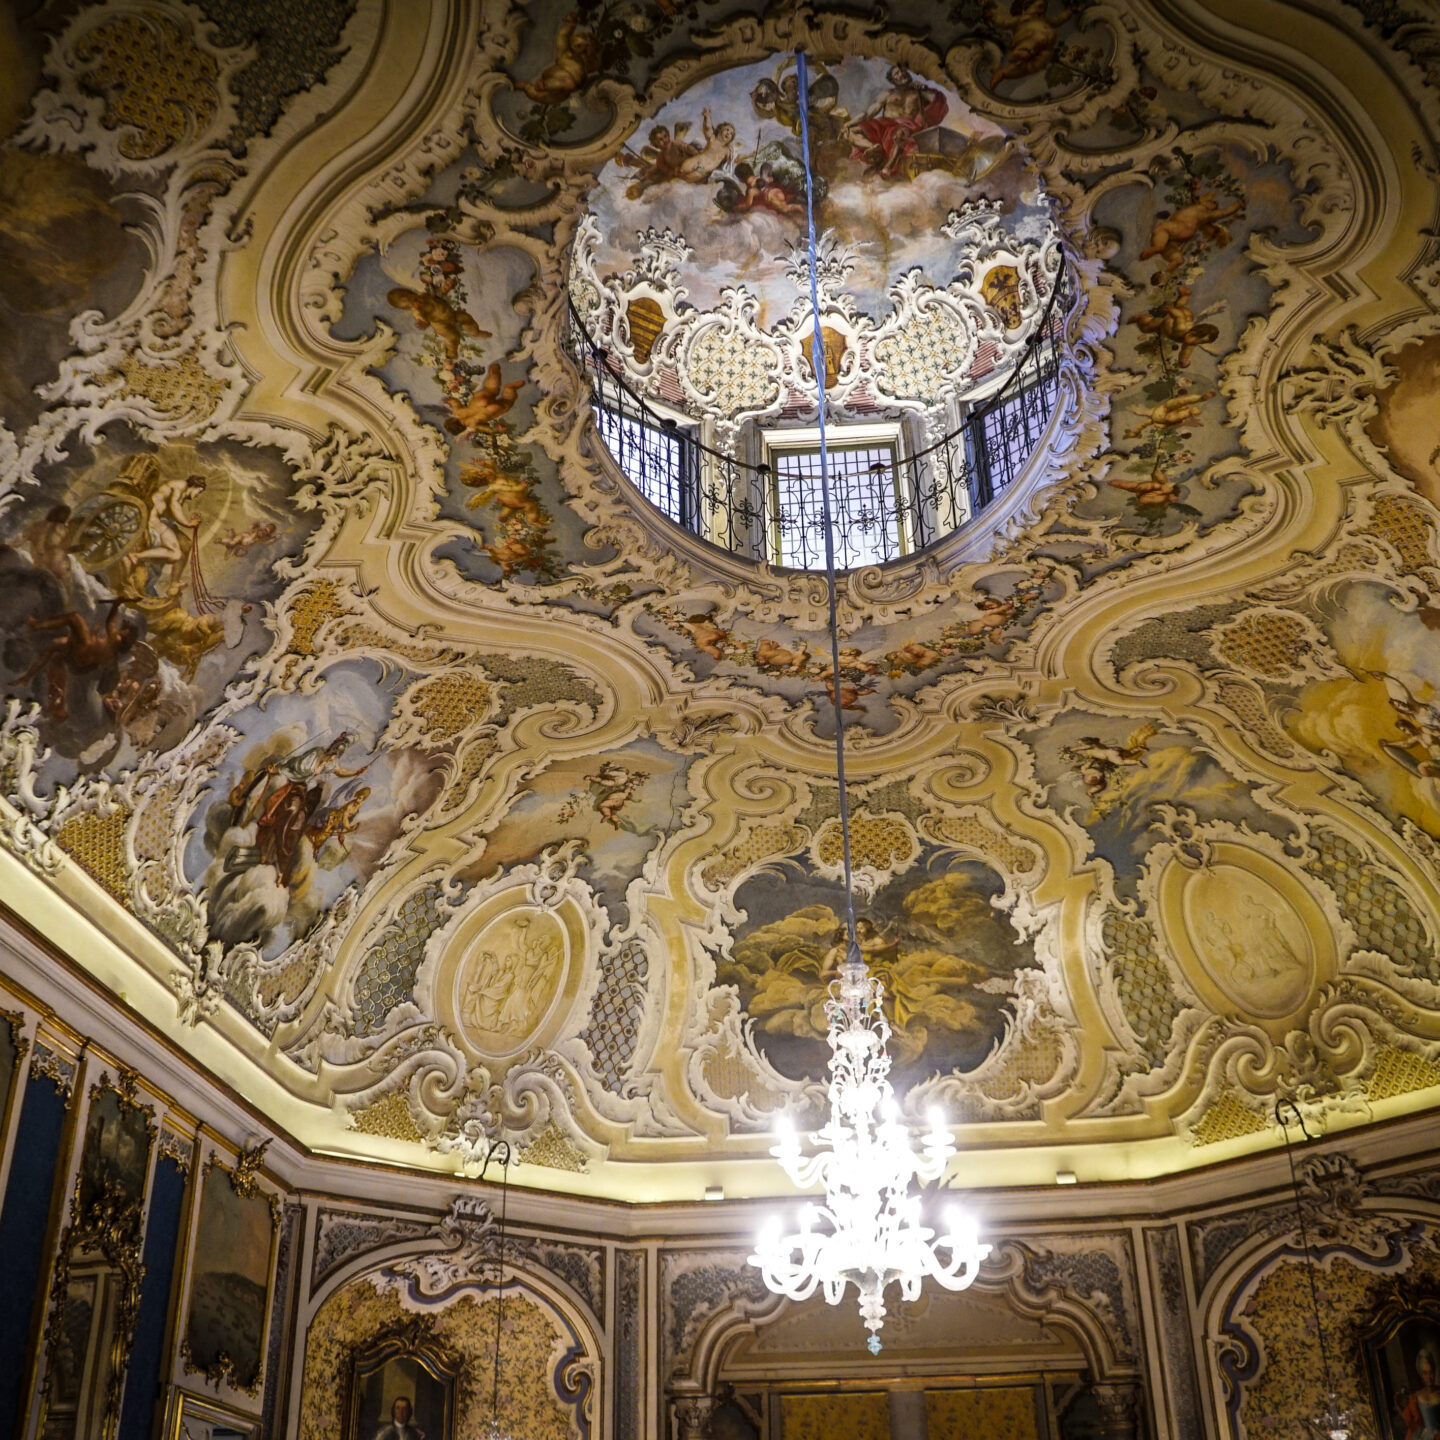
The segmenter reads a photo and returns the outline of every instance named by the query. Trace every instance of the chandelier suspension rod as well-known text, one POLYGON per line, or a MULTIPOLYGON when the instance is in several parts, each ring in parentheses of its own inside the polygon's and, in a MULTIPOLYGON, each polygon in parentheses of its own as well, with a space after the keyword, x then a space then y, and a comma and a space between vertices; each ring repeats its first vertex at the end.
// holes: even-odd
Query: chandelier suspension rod
POLYGON ((1282 1098, 1276 1103, 1275 1114, 1284 1131, 1292 1188, 1292 1192, 1302 1246, 1305 1252, 1306 1269, 1315 1320, 1326 1394, 1333 1395, 1332 1379, 1324 1328, 1322 1321, 1313 1261, 1303 1209, 1293 1150, 1289 1134, 1289 1121, 1284 1117, 1287 1109, 1293 1114, 1294 1119, 1306 1141, 1314 1139, 1309 1133, 1298 1106, 1293 1100, 1282 1098))
POLYGON ((814 208, 814 178, 812 169, 808 93, 808 68, 805 50, 796 50, 802 158, 806 184, 806 205, 810 295, 812 311, 811 363, 817 386, 821 495, 831 659, 830 690, 834 711, 836 763, 843 864, 845 917, 847 937, 846 966, 864 963, 858 942, 853 893, 849 808, 845 766, 844 723, 840 671, 838 597, 826 427, 826 372, 818 290, 818 247, 814 208))
POLYGON ((496 1288, 495 1351, 492 1378, 492 1409, 491 1434, 497 1436, 501 1433, 499 1429, 499 1395, 506 1222, 508 1203, 508 1168, 511 1161, 511 1148, 508 1140, 496 1139, 489 1146, 480 1170, 480 1177, 483 1178, 492 1159, 499 1153, 501 1158, 502 1170, 496 1267, 496 1288))
POLYGON ((949 1290, 968 1289, 990 1249, 956 1210, 949 1214, 949 1227, 942 1235, 926 1224, 915 1188, 940 1179, 955 1151, 953 1135, 936 1109, 918 1155, 901 1117, 889 1076, 891 1024, 884 1012, 884 984, 870 971, 857 938, 845 755, 844 695, 841 685, 835 525, 837 518, 829 464, 825 351, 822 330, 808 67, 805 51, 796 49, 797 102, 805 179, 810 302, 813 320, 810 353, 818 397, 820 484, 831 659, 830 680, 842 849, 846 937, 844 959, 832 969, 835 943, 825 961, 828 998, 824 1003, 830 1056, 827 1122, 810 1138, 818 1153, 806 1157, 789 1121, 777 1122, 778 1140, 771 1152, 799 1190, 823 1183, 825 1200, 802 1208, 799 1229, 787 1235, 778 1219, 765 1227, 749 1260, 761 1270, 767 1288, 800 1303, 820 1289, 829 1304, 837 1304, 848 1285, 855 1285, 871 1354, 880 1354, 887 1287, 898 1282, 903 1301, 915 1301, 927 1277, 949 1290))

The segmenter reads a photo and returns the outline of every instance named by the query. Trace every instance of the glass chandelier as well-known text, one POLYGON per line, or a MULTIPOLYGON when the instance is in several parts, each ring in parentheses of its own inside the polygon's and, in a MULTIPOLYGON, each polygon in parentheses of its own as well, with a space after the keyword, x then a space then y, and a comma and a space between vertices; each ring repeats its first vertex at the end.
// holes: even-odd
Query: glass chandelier
POLYGON ((880 1353, 886 1289, 898 1282, 903 1300, 915 1300, 928 1277, 951 1291, 969 1287, 991 1247, 979 1241, 974 1225, 952 1210, 941 1235, 925 1224, 913 1185, 939 1180, 956 1149, 943 1116, 936 1111, 918 1154, 900 1117, 890 1081, 889 1025, 882 1011, 883 985, 869 973, 856 933, 844 744, 835 553, 825 423, 825 368, 817 280, 817 246, 813 202, 806 56, 798 54, 801 139, 806 177, 810 290, 813 315, 812 366, 819 392, 820 489, 825 546, 837 776, 843 863, 846 942, 825 1006, 830 1050, 829 1121, 811 1138, 818 1151, 807 1159, 793 1130, 786 1123, 772 1152, 797 1188, 824 1185, 824 1201, 803 1206, 798 1231, 786 1234, 778 1219, 765 1228, 750 1259, 771 1290, 800 1302, 820 1289, 828 1303, 837 1304, 849 1283, 855 1285, 872 1355, 880 1353))
POLYGON ((1354 1432, 1355 1416, 1353 1411, 1341 1409, 1333 1383, 1315 1276, 1315 1258, 1310 1246, 1289 1130, 1292 1119, 1306 1141, 1313 1139, 1305 1125, 1302 1114, 1293 1100, 1281 1099, 1275 1106, 1275 1115, 1284 1132, 1292 1185, 1292 1192, 1300 1240, 1305 1253, 1308 1281, 1327 1403, 1324 1413, 1307 1420, 1308 1432, 1317 1440, 1350 1440, 1354 1432))

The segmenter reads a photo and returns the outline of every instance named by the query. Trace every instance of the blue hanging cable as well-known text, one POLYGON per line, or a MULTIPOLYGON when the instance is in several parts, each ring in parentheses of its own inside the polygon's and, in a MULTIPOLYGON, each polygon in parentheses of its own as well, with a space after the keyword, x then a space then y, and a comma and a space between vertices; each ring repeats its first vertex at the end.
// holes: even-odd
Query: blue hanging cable
POLYGON ((818 422, 820 453, 820 483, 825 552, 831 656, 831 686, 836 734, 836 760, 842 845, 847 939, 846 964, 864 963, 858 943, 853 896, 849 814, 844 751, 844 724, 841 689, 838 624, 838 599, 826 429, 826 371, 818 291, 818 248, 814 210, 814 187, 808 107, 808 66, 804 50, 797 51, 797 73, 803 168, 805 173, 810 295, 813 319, 811 358, 818 394, 818 422))

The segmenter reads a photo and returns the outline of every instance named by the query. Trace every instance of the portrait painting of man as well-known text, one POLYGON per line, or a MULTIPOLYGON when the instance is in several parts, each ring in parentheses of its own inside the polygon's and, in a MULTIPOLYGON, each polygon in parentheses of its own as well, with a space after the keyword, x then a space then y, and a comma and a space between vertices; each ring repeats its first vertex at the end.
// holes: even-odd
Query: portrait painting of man
POLYGON ((390 1352, 357 1361, 354 1416, 350 1440, 451 1440, 453 1380, 438 1366, 427 1365, 425 1357, 412 1353, 396 1353, 396 1347, 390 1347, 390 1352))

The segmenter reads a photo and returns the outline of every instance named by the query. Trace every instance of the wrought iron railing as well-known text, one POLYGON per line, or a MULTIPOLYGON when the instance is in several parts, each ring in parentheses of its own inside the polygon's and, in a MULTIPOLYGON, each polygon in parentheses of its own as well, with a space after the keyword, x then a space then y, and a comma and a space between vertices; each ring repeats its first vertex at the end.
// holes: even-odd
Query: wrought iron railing
MULTIPOLYGON (((922 549, 978 516, 1009 488, 1026 465, 1050 421, 1058 400, 1065 331, 1075 292, 1062 265, 1041 320, 1027 342, 1024 355, 1004 386, 941 440, 919 451, 846 440, 844 429, 832 430, 829 444, 837 567, 847 569, 887 562, 922 549)), ((724 549, 799 570, 824 568, 824 547, 816 457, 810 449, 775 449, 774 464, 751 464, 702 443, 688 428, 658 412, 625 382, 619 358, 594 340, 572 302, 570 306, 570 350, 590 382, 597 428, 613 459, 645 498, 673 522, 724 549)))

